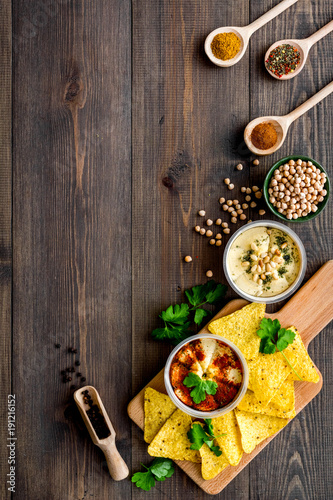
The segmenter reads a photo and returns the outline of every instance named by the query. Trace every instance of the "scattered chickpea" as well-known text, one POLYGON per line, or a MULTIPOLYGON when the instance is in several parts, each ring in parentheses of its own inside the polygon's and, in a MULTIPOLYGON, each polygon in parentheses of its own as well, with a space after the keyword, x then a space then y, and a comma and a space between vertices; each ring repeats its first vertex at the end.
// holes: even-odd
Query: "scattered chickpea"
POLYGON ((237 224, 237 217, 232 217, 231 220, 231 222, 235 224, 236 222, 237 224))
POLYGON ((247 189, 246 187, 246 193, 249 194, 252 192, 252 189, 248 187, 247 189))
POLYGON ((209 243, 211 244, 209 245, 215 245, 216 242, 215 239, 210 239, 209 243))
POLYGON ((240 220, 246 220, 246 215, 245 214, 241 214, 240 216, 240 220))
POLYGON ((236 169, 240 171, 243 170, 243 165, 242 164, 238 164, 236 167, 236 169))
POLYGON ((229 228, 225 228, 224 230, 223 228, 223 232, 226 234, 229 234, 230 233, 230 229, 229 228))
POLYGON ((259 161, 260 160, 256 159, 253 161, 253 165, 258 166, 259 165, 259 161))
POLYGON ((245 201, 250 202, 251 200, 251 196, 247 195, 245 198, 245 201))
POLYGON ((228 206, 232 206, 233 203, 232 200, 227 200, 226 203, 228 206))
POLYGON ((222 197, 219 199, 219 203, 222 204, 225 202, 225 198, 222 197))
POLYGON ((222 239, 222 235, 219 233, 217 233, 215 237, 217 239, 215 240, 219 240, 222 239))
POLYGON ((244 193, 246 192, 246 187, 241 187, 241 192, 244 193))
POLYGON ((216 225, 221 225, 222 221, 219 217, 215 222, 216 225))
POLYGON ((231 213, 232 218, 233 217, 237 217, 237 213, 234 209, 231 213))
POLYGON ((252 190, 254 193, 258 191, 259 191, 259 187, 257 186, 252 186, 252 190))
POLYGON ((196 232, 200 232, 200 228, 201 229, 199 225, 196 225, 198 226, 194 226, 196 227, 194 228, 196 232))
POLYGON ((257 205, 254 201, 250 203, 250 207, 253 208, 255 208, 257 205))
POLYGON ((258 190, 255 194, 255 196, 257 199, 261 199, 262 197, 262 193, 259 191, 258 190))
POLYGON ((220 225, 224 228, 227 228, 228 227, 228 223, 226 222, 224 222, 220 225))
POLYGON ((228 210, 228 205, 224 204, 222 207, 223 210, 226 211, 228 210))
POLYGON ((198 213, 198 215, 203 217, 203 216, 207 215, 206 214, 205 210, 199 210, 198 213))
POLYGON ((214 222, 210 219, 207 219, 206 224, 207 226, 211 226, 213 223, 214 222))
POLYGON ((210 230, 208 230, 207 229, 206 234, 207 237, 211 237, 213 234, 214 233, 210 230))
POLYGON ((238 205, 239 203, 240 202, 236 199, 233 200, 233 205, 238 205))
POLYGON ((259 215, 265 215, 266 211, 264 209, 260 209, 259 211, 259 215))
POLYGON ((216 242, 216 246, 221 246, 222 243, 221 240, 217 240, 216 242))
POLYGON ((230 183, 228 186, 229 191, 230 190, 233 190, 234 188, 234 184, 230 183))
POLYGON ((233 207, 229 207, 228 210, 229 213, 233 212, 234 208, 233 207))
POLYGON ((243 205, 242 203, 242 209, 246 210, 248 208, 248 204, 244 203, 243 205))
POLYGON ((200 230, 200 234, 203 235, 205 235, 206 231, 206 229, 205 228, 201 228, 200 230))
POLYGON ((230 179, 229 178, 225 178, 224 181, 225 184, 228 185, 230 184, 230 179))
POLYGON ((238 215, 239 215, 243 214, 243 210, 241 209, 239 209, 236 211, 238 215))
POLYGON ((206 271, 206 275, 209 279, 210 278, 213 276, 213 272, 211 270, 207 270, 209 271, 206 271))
POLYGON ((186 255, 184 259, 186 263, 189 263, 193 261, 191 260, 193 260, 191 256, 188 255, 187 257, 186 255))

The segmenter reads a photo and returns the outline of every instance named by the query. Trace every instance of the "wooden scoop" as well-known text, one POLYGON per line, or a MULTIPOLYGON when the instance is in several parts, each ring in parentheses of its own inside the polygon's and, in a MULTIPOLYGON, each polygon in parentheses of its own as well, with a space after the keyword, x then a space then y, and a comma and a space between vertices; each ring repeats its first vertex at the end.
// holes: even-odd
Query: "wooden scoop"
POLYGON ((217 28, 208 35, 205 41, 204 48, 207 55, 212 62, 218 66, 223 67, 228 67, 233 65, 240 61, 240 60, 244 55, 246 51, 250 37, 254 32, 280 14, 285 10, 298 1, 299 0, 284 0, 267 12, 262 16, 250 24, 244 27, 232 27, 230 26, 217 28), (212 41, 215 36, 220 33, 231 33, 229 32, 235 33, 241 41, 240 49, 234 58, 225 61, 215 57, 212 51, 211 46, 212 41))
POLYGON ((120 455, 116 447, 115 440, 116 434, 100 397, 96 389, 91 386, 85 386, 75 391, 74 395, 74 399, 76 403, 94 444, 102 450, 105 456, 111 477, 117 481, 124 479, 129 475, 129 470, 126 464, 120 455), (97 435, 95 430, 86 412, 91 408, 84 402, 84 396, 83 391, 87 390, 94 404, 98 406, 108 428, 110 432, 109 436, 101 440, 97 435))
POLYGON ((333 81, 301 105, 287 115, 281 116, 266 116, 257 118, 251 121, 246 127, 244 131, 244 140, 250 151, 257 155, 261 156, 273 154, 275 152, 280 148, 285 140, 290 124, 326 97, 333 92, 333 81), (259 124, 267 121, 273 125, 277 133, 277 140, 273 147, 266 150, 258 149, 252 144, 251 135, 254 128, 259 124))
POLYGON ((279 80, 286 80, 291 79, 298 75, 303 69, 307 59, 310 50, 313 45, 333 30, 333 20, 319 30, 313 34, 309 37, 304 39, 291 39, 281 40, 274 43, 268 50, 265 55, 265 66, 269 74, 275 78, 279 80), (270 53, 277 47, 284 44, 288 44, 298 49, 300 56, 300 61, 298 65, 294 71, 280 77, 271 72, 266 66, 266 62, 268 58, 270 53))

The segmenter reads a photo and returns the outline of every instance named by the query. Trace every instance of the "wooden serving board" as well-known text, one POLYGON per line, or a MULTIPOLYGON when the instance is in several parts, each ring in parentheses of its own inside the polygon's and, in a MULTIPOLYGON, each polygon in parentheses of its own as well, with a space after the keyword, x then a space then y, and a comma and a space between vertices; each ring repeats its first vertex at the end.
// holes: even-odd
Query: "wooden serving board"
MULTIPOLYGON (((304 286, 299 290, 279 312, 272 314, 266 314, 266 317, 277 318, 284 327, 295 326, 299 332, 306 347, 315 336, 333 319, 333 296, 332 292, 333 278, 333 259, 324 264, 304 286)), ((186 461, 175 461, 207 494, 219 494, 227 485, 276 435, 275 434, 259 444, 251 454, 244 453, 240 463, 236 466, 230 466, 213 479, 207 481, 202 478, 201 471, 201 464, 197 464, 186 461)), ((296 413, 300 412, 321 390, 323 382, 320 370, 316 367, 321 379, 317 384, 305 382, 295 382, 295 403, 296 413)), ((144 389, 128 404, 128 413, 131 419, 143 430, 144 424, 144 389)), ((211 321, 232 313, 249 303, 242 299, 235 299, 228 303, 211 321)), ((164 382, 164 369, 146 385, 166 394, 164 382)), ((199 333, 209 333, 207 324, 199 333)))

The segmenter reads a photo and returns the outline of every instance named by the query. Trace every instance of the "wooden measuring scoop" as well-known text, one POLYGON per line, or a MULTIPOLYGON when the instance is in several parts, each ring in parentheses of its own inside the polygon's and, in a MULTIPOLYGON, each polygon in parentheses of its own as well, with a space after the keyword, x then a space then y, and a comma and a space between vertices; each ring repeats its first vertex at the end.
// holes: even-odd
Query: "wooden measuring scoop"
POLYGON ((102 450, 105 456, 110 474, 113 479, 117 481, 124 479, 129 475, 128 467, 120 455, 116 447, 115 440, 116 434, 100 397, 96 389, 92 386, 85 386, 75 391, 74 398, 92 440, 94 444, 102 450), (91 421, 87 412, 92 408, 83 400, 87 398, 83 391, 87 391, 93 402, 93 405, 97 405, 103 418, 99 418, 101 423, 99 427, 94 426, 91 421))

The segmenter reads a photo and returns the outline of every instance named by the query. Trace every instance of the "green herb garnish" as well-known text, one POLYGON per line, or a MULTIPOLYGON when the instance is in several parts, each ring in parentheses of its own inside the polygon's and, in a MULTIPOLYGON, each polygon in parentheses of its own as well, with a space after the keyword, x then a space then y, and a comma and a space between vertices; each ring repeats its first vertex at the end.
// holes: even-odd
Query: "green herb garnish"
POLYGON ((204 422, 205 422, 204 426, 194 423, 191 428, 188 432, 187 435, 189 439, 192 444, 190 448, 194 450, 199 450, 202 446, 205 443, 216 456, 221 456, 222 452, 219 446, 214 446, 214 438, 224 436, 227 434, 223 434, 219 436, 214 436, 213 430, 213 426, 210 419, 205 419, 204 422))
POLYGON ((167 458, 155 458, 150 467, 146 467, 144 464, 140 464, 148 471, 146 472, 137 472, 132 476, 131 481, 136 484, 137 487, 142 489, 148 491, 155 486, 155 481, 163 481, 167 478, 172 476, 174 472, 173 461, 167 458))
POLYGON ((152 335, 156 340, 169 340, 176 344, 185 339, 194 333, 189 327, 192 321, 199 326, 204 318, 213 314, 208 310, 201 307, 207 304, 217 304, 224 296, 228 287, 217 283, 213 280, 209 280, 206 284, 197 286, 185 291, 186 296, 189 302, 192 307, 185 303, 179 305, 171 306, 161 313, 160 317, 164 323, 164 327, 153 330, 152 335))
POLYGON ((196 374, 190 371, 189 373, 182 383, 189 388, 194 387, 190 394, 195 404, 199 404, 206 399, 207 394, 211 395, 215 395, 217 390, 218 385, 216 382, 202 379, 196 374))
POLYGON ((290 330, 286 330, 285 328, 281 328, 280 322, 276 319, 274 321, 269 318, 263 318, 260 324, 260 328, 257 332, 257 334, 261 339, 259 350, 259 352, 266 354, 273 354, 278 351, 282 354, 290 367, 300 380, 302 380, 283 352, 288 346, 293 343, 295 337, 295 333, 290 330))

